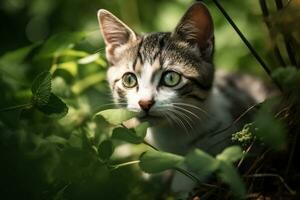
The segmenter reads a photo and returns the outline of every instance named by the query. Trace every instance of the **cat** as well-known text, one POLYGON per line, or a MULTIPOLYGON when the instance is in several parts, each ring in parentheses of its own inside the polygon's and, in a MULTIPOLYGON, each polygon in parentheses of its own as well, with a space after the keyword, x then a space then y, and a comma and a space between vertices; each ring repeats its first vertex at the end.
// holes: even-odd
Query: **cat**
MULTIPOLYGON (((137 121, 149 121, 151 125, 147 134, 147 139, 160 150, 183 155, 196 147, 200 148, 212 154, 217 154, 232 143, 231 134, 240 129, 245 122, 239 122, 224 132, 213 134, 217 130, 227 126, 243 112, 252 105, 265 99, 269 94, 260 80, 246 75, 229 74, 223 71, 215 70, 213 61, 214 47, 214 29, 212 17, 208 9, 203 3, 197 2, 188 9, 172 32, 156 32, 143 35, 137 34, 124 23, 107 10, 101 9, 98 13, 100 28, 106 47, 106 56, 110 66, 107 73, 107 78, 116 104, 141 114, 137 121)), ((174 187, 183 190, 182 181, 177 181, 180 185, 174 187)))

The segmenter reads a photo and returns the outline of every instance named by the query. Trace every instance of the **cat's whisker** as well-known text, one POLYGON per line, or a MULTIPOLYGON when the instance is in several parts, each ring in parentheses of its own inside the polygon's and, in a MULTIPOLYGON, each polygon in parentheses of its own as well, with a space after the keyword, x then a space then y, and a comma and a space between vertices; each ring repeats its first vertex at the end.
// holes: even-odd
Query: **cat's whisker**
POLYGON ((172 111, 172 109, 169 111, 173 112, 178 115, 181 116, 184 121, 186 121, 186 122, 192 131, 194 128, 191 124, 190 121, 192 122, 192 120, 193 119, 189 118, 189 116, 182 112, 181 112, 178 110, 173 109, 172 111))
POLYGON ((180 106, 172 105, 174 108, 184 111, 190 114, 196 118, 200 120, 202 120, 200 117, 191 111, 181 107, 180 106))
POLYGON ((192 131, 194 128, 191 123, 194 121, 186 114, 180 110, 176 110, 174 106, 169 104, 168 105, 158 106, 158 108, 167 108, 167 110, 171 111, 169 112, 173 112, 175 113, 181 117, 182 117, 183 120, 186 121, 186 122, 189 126, 191 129, 192 131))
POLYGON ((158 113, 159 113, 165 117, 170 126, 173 126, 172 120, 168 115, 164 113, 159 111, 158 113))
POLYGON ((105 49, 106 48, 101 48, 97 49, 94 53, 95 54, 100 53, 104 53, 105 49))
POLYGON ((178 105, 190 107, 196 109, 200 111, 208 116, 209 116, 207 110, 206 112, 203 108, 195 106, 191 104, 183 103, 180 102, 171 103, 174 105, 178 105))
MULTIPOLYGON (((168 115, 172 118, 173 116, 174 118, 173 117, 175 123, 175 121, 179 122, 178 126, 179 125, 184 129, 187 134, 188 134, 188 130, 185 125, 180 118, 181 117, 179 117, 176 115, 168 115)), ((168 111, 171 112, 171 110, 167 108, 168 111)))

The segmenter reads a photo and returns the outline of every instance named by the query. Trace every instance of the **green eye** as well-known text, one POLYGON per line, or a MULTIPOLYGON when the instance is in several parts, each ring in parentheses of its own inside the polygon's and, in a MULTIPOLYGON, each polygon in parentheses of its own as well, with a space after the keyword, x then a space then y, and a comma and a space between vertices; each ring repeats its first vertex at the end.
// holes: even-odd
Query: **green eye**
POLYGON ((163 83, 165 86, 172 87, 176 86, 180 81, 181 79, 180 73, 179 75, 177 72, 171 71, 166 72, 163 76, 163 83))
POLYGON ((131 88, 135 87, 137 84, 137 80, 136 76, 132 73, 125 73, 122 78, 122 82, 124 87, 131 88))

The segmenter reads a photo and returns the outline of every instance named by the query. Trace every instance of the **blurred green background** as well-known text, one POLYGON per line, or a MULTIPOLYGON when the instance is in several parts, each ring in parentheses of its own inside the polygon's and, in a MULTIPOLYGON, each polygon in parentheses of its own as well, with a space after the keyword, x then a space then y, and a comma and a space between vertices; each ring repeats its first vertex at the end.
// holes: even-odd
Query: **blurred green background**
MULTIPOLYGON (((111 98, 105 79, 105 73, 107 66, 105 62, 103 41, 99 32, 96 14, 98 9, 104 8, 112 12, 139 33, 161 31, 171 31, 185 11, 193 1, 188 0, 76 0, 0 0, 0 21, 1 25, 0 40, 0 83, 1 95, 0 102, 1 108, 25 104, 29 102, 31 97, 30 86, 36 75, 45 70, 49 71, 53 74, 52 87, 52 92, 62 98, 69 108, 68 114, 61 119, 51 116, 47 116, 30 106, 0 113, 0 169, 1 199, 141 199, 155 199, 164 190, 155 178, 149 183, 142 178, 141 173, 137 166, 126 167, 111 171, 99 161, 93 149, 98 147, 100 142, 108 137, 106 127, 101 127, 93 118, 94 113, 105 108, 104 104, 111 103, 111 98)), ((216 67, 236 71, 241 71, 259 75, 264 77, 265 73, 234 31, 210 0, 206 2, 214 18, 215 27, 216 47, 215 61, 216 67)), ((258 1, 248 0, 229 0, 222 2, 225 8, 242 31, 272 68, 276 64, 270 52, 271 46, 267 31, 261 17, 258 1)), ((137 153, 146 148, 142 146, 119 145, 123 143, 116 143, 117 149, 113 156, 112 163, 119 163, 136 159, 137 153)))
MULTIPOLYGON (((0 53, 27 45, 43 40, 56 33, 68 31, 89 31, 90 35, 87 39, 87 48, 90 52, 94 52, 103 47, 100 35, 98 31, 98 25, 96 15, 97 10, 101 8, 109 10, 125 22, 137 32, 172 31, 178 21, 188 7, 194 1, 190 0, 138 0, 92 0, 88 2, 80 0, 66 0, 62 1, 54 0, 49 1, 43 0, 1 0, 1 21, 2 27, 0 53)), ((237 70, 247 70, 254 73, 260 73, 260 67, 254 67, 258 64, 252 57, 249 52, 240 39, 211 1, 205 1, 211 10, 215 23, 216 51, 215 61, 217 67, 222 67, 237 70)), ((229 0, 222 3, 233 19, 246 36, 255 47, 257 51, 263 55, 266 60, 270 57, 267 53, 271 46, 265 25, 262 20, 258 1, 245 1, 229 0)))

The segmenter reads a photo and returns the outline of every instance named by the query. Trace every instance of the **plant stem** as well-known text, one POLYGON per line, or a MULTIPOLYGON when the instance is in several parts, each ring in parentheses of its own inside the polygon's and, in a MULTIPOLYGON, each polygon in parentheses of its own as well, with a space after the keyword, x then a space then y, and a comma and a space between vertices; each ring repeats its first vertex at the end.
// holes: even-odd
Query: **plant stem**
POLYGON ((121 167, 127 166, 139 163, 140 161, 141 160, 137 160, 135 161, 131 161, 123 163, 117 165, 113 165, 110 167, 113 167, 113 170, 117 169, 121 167))
POLYGON ((192 180, 196 183, 199 184, 197 183, 201 183, 201 182, 197 177, 185 170, 181 168, 177 167, 174 168, 174 169, 179 172, 186 176, 192 180))
POLYGON ((292 190, 282 177, 280 175, 268 173, 264 173, 260 174, 255 174, 244 176, 247 178, 262 178, 273 177, 279 179, 280 181, 287 190, 291 195, 296 195, 296 191, 292 190))
MULTIPOLYGON (((283 33, 285 32, 281 30, 281 32, 283 36, 285 45, 288 55, 289 59, 291 64, 297 67, 298 67, 297 62, 294 51, 293 46, 292 38, 290 34, 288 33, 283 33)), ((282 0, 275 0, 276 6, 278 11, 279 11, 283 9, 283 4, 282 0)))
POLYGON ((282 91, 282 89, 280 85, 276 80, 272 79, 271 72, 269 68, 267 66, 263 60, 256 51, 253 47, 240 30, 228 14, 223 7, 219 2, 218 0, 211 0, 214 2, 218 9, 219 9, 226 19, 237 33, 244 43, 248 48, 252 54, 260 64, 266 72, 271 78, 280 90, 282 91))
POLYGON ((148 146, 157 151, 160 151, 158 149, 151 144, 144 140, 143 143, 144 144, 148 146))
POLYGON ((204 183, 203 183, 198 179, 199 178, 195 176, 186 170, 178 167, 176 167, 173 169, 181 173, 186 176, 192 180, 197 184, 202 184, 200 185, 212 188, 216 188, 223 189, 215 185, 204 183))
POLYGON ((32 105, 32 103, 28 103, 26 104, 25 104, 14 106, 9 107, 0 109, 0 112, 5 112, 14 110, 23 109, 27 107, 33 106, 32 105))
MULTIPOLYGON (((230 124, 223 128, 219 129, 216 131, 212 133, 210 133, 210 137, 212 137, 220 133, 224 132, 228 130, 232 127, 237 123, 245 116, 251 111, 255 108, 259 107, 262 103, 263 102, 259 103, 258 103, 251 106, 244 111, 230 124)), ((193 145, 197 143, 201 138, 202 140, 202 136, 199 136, 197 137, 190 142, 189 144, 193 145)))
POLYGON ((286 64, 282 56, 278 46, 274 37, 271 32, 271 25, 268 19, 269 15, 269 11, 266 2, 266 0, 260 0, 259 3, 260 3, 260 7, 262 11, 264 19, 264 21, 268 29, 271 40, 274 41, 274 45, 273 50, 274 48, 274 53, 280 64, 281 65, 285 67, 286 67, 286 64))

